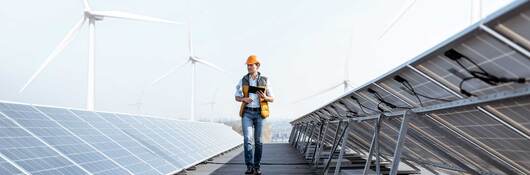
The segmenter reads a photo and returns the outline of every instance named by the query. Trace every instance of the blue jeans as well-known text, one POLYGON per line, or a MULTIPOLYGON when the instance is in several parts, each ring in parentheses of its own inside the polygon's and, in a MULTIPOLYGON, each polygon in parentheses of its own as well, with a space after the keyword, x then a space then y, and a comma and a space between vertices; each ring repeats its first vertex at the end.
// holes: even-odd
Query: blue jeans
POLYGON ((263 119, 259 111, 255 111, 245 110, 242 120, 242 127, 244 139, 244 149, 245 163, 247 167, 254 168, 259 168, 262 155, 262 137, 263 119), (252 160, 253 157, 252 152, 252 145, 250 141, 250 131, 254 126, 254 136, 255 150, 253 163, 252 160))

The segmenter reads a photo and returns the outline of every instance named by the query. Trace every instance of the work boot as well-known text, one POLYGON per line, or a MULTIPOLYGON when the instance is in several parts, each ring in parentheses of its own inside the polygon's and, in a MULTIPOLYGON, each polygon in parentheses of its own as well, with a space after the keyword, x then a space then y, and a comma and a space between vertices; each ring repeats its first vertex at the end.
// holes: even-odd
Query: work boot
POLYGON ((254 174, 254 169, 250 167, 247 167, 247 171, 246 169, 245 174, 254 174))
POLYGON ((261 168, 254 168, 254 171, 255 175, 262 175, 262 173, 260 169, 261 168))

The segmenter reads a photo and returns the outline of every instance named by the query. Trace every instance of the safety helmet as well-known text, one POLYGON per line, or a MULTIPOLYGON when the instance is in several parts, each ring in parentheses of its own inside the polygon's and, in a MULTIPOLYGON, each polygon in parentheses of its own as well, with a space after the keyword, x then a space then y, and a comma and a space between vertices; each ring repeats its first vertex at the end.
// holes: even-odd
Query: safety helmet
POLYGON ((258 63, 259 65, 260 61, 257 57, 257 56, 253 54, 251 55, 247 58, 246 64, 254 64, 258 63))

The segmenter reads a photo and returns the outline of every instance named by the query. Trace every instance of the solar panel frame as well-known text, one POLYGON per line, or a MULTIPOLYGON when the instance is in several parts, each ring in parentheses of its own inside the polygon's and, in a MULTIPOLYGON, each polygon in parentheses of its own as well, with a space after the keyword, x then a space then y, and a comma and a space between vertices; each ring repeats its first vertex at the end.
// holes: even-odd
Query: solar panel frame
POLYGON ((526 145, 530 145, 530 140, 519 135, 519 134, 508 128, 496 120, 492 119, 476 109, 470 108, 456 111, 446 112, 441 112, 433 114, 449 123, 453 126, 457 128, 491 149, 506 157, 525 168, 530 168, 530 148, 526 145))
POLYGON ((14 175, 25 174, 31 174, 25 170, 14 162, 5 156, 0 152, 0 174, 10 174, 14 175))
MULTIPOLYGON (((85 169, 68 157, 63 154, 58 150, 51 146, 32 132, 21 126, 18 122, 7 115, 2 111, 0 111, 1 124, 3 125, 0 129, 4 135, 0 139, 2 143, 0 151, 4 156, 30 173, 56 174, 60 174, 63 172, 67 173, 67 172, 75 174, 89 174, 89 171, 85 169), (54 165, 46 164, 36 166, 32 166, 36 162, 43 162, 44 160, 47 162, 54 162, 54 165), (31 146, 25 146, 25 144, 33 145, 31 146)), ((0 108, 6 108, 5 103, 0 103, 0 108)))
POLYGON ((93 112, 77 110, 70 110, 74 113, 82 120, 90 124, 97 130, 113 140, 117 143, 121 145, 135 155, 156 169, 163 174, 167 174, 179 169, 169 162, 161 158, 155 154, 148 148, 141 143, 137 141, 109 122, 97 113, 93 112))
MULTIPOLYGON (((337 103, 340 102, 350 110, 363 111, 351 98, 358 98, 361 104, 374 108, 382 103, 367 92, 368 88, 375 90, 382 96, 384 100, 398 106, 403 105, 416 108, 423 114, 440 113, 440 109, 459 110, 463 107, 470 107, 474 111, 473 115, 479 115, 492 123, 496 121, 496 126, 504 129, 495 133, 490 132, 488 136, 503 135, 498 138, 506 139, 511 144, 518 142, 522 143, 510 148, 484 139, 484 131, 471 130, 459 125, 462 129, 454 126, 466 121, 441 122, 448 116, 456 117, 452 114, 434 119, 428 115, 419 118, 429 121, 436 126, 414 128, 418 131, 437 131, 434 135, 424 132, 421 137, 430 139, 446 145, 445 149, 453 150, 448 156, 456 158, 466 163, 470 163, 473 170, 479 173, 513 174, 530 173, 527 167, 526 152, 515 157, 515 153, 520 153, 530 138, 529 121, 524 117, 529 113, 528 97, 523 93, 519 93, 521 98, 513 95, 509 97, 496 99, 496 95, 503 96, 528 87, 528 84, 507 83, 496 86, 490 86, 482 81, 473 79, 464 83, 464 89, 480 97, 486 96, 494 100, 484 103, 469 103, 458 99, 466 99, 465 94, 459 92, 458 84, 462 78, 470 77, 466 70, 462 68, 455 62, 444 56, 444 52, 450 49, 455 49, 479 64, 481 68, 494 75, 512 78, 525 77, 530 79, 530 30, 528 30, 530 22, 530 3, 526 1, 516 1, 511 4, 427 51, 389 72, 355 89, 310 113, 292 121, 290 124, 297 125, 302 121, 306 123, 323 116, 329 119, 334 119, 317 112, 332 107, 338 111, 343 111, 337 103), (420 108, 417 99, 413 94, 406 92, 400 83, 393 79, 396 74, 408 80, 417 92, 452 101, 459 101, 455 103, 447 103, 440 100, 426 99, 422 101, 428 108, 420 108), (468 159, 458 155, 469 155, 468 159), (507 151, 499 148, 507 148, 507 151)), ((363 120, 371 118, 369 113, 364 112, 356 118, 363 120)), ((462 63, 468 69, 478 69, 474 65, 462 63)), ((369 134, 360 134, 365 136, 362 143, 368 143, 369 134)), ((475 122, 477 129, 486 125, 475 122)), ((381 105, 384 110, 390 111, 385 105, 381 105)), ((400 113, 400 111, 393 110, 389 113, 400 113)), ((412 121, 412 124, 417 125, 419 121, 412 121)), ((383 137, 390 133, 383 131, 383 137)), ((392 123, 396 128, 398 123, 392 123)), ((405 151, 407 146, 405 139, 405 151)), ((386 141, 391 142, 393 138, 386 141)), ((411 160, 417 162, 422 160, 411 160)))
POLYGON ((121 130, 129 136, 133 138, 167 161, 172 163, 175 167, 179 168, 175 171, 180 171, 185 168, 186 161, 182 159, 179 155, 182 151, 166 141, 164 138, 158 135, 141 124, 139 124, 132 118, 133 116, 122 114, 114 114, 110 113, 98 112, 99 115, 103 116, 103 118, 121 130))
MULTIPOLYGON (((174 137, 174 135, 173 135, 151 123, 150 121, 145 119, 146 118, 138 117, 131 117, 132 120, 136 120, 133 126, 135 126, 139 129, 142 127, 146 130, 141 130, 144 132, 148 133, 151 132, 160 137, 165 138, 163 141, 170 145, 176 144, 171 148, 175 148, 172 150, 178 150, 178 152, 179 158, 183 160, 184 166, 183 164, 184 167, 188 166, 199 159, 201 157, 207 156, 205 155, 199 154, 195 151, 189 152, 184 149, 190 146, 195 146, 192 144, 189 143, 191 142, 186 143, 187 140, 180 140, 174 137), (147 130, 151 130, 148 132, 145 131, 147 130), (138 126, 142 125, 143 126, 139 127, 138 126)), ((181 134, 187 134, 185 133, 178 133, 181 134)))
POLYGON ((44 113, 62 126, 93 147, 121 166, 133 174, 163 174, 150 165, 138 157, 109 137, 102 133, 91 125, 83 120, 76 114, 67 109, 36 106, 37 109, 44 113))

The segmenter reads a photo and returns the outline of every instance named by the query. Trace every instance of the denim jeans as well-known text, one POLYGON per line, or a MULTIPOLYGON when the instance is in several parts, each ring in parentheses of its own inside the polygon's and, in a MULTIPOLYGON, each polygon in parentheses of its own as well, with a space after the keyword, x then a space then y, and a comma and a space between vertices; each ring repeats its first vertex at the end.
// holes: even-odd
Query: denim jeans
POLYGON ((262 155, 262 136, 263 120, 259 111, 255 111, 245 110, 242 120, 242 126, 244 141, 244 149, 245 163, 247 167, 254 168, 259 168, 262 155), (253 155, 251 139, 250 134, 252 127, 254 128, 254 141, 255 149, 254 158, 252 162, 253 155))

